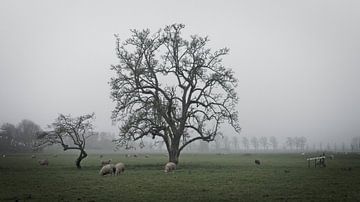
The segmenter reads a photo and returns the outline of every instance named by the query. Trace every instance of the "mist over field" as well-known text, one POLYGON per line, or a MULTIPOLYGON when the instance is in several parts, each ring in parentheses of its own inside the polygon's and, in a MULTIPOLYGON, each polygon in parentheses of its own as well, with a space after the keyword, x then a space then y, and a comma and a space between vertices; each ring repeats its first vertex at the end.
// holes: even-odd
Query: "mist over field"
MULTIPOLYGON (((360 13, 360 3, 356 1, 229 1, 225 3, 214 1, 161 1, 151 2, 113 1, 102 2, 91 1, 2 1, 0 9, 0 95, 0 123, 18 124, 22 119, 29 119, 43 128, 52 123, 59 113, 77 115, 94 112, 96 116, 94 126, 96 131, 109 132, 116 137, 118 123, 112 124, 110 117, 115 104, 110 100, 110 87, 108 83, 113 73, 109 66, 118 62, 115 53, 115 33, 123 40, 130 36, 130 29, 139 29, 150 28, 152 32, 172 23, 184 23, 186 27, 182 34, 188 38, 192 35, 210 36, 210 47, 214 50, 224 47, 230 48, 230 54, 224 57, 223 61, 225 66, 233 69, 240 84, 236 90, 240 99, 238 105, 240 123, 242 130, 238 137, 240 143, 242 138, 276 137, 281 144, 286 144, 286 138, 305 137, 310 148, 337 144, 338 149, 344 143, 349 150, 353 138, 359 136, 360 108, 358 104, 360 100, 359 60, 360 44, 360 13)), ((230 140, 235 132, 224 125, 224 133, 230 140)))

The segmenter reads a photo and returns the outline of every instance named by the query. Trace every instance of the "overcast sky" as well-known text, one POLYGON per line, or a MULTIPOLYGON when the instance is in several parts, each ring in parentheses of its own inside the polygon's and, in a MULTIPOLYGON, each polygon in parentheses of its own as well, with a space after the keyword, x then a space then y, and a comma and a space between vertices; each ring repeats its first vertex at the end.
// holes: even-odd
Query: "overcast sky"
POLYGON ((187 27, 183 33, 186 37, 192 34, 207 35, 211 38, 210 48, 230 47, 231 53, 223 59, 226 66, 234 70, 239 80, 238 94, 240 98, 239 109, 242 131, 241 136, 278 136, 283 138, 290 136, 306 136, 311 141, 318 141, 324 138, 324 142, 347 141, 352 137, 360 135, 360 78, 360 1, 303 0, 263 1, 217 1, 174 0, 150 1, 74 1, 0 0, 0 123, 10 122, 15 124, 24 119, 32 120, 43 128, 54 120, 59 113, 78 115, 92 112, 96 113, 95 129, 102 131, 114 131, 110 118, 114 105, 110 99, 110 89, 108 82, 111 76, 110 65, 116 63, 114 34, 119 34, 120 38, 124 39, 130 36, 129 29, 138 29, 149 28, 154 31, 173 23, 184 23, 187 27))

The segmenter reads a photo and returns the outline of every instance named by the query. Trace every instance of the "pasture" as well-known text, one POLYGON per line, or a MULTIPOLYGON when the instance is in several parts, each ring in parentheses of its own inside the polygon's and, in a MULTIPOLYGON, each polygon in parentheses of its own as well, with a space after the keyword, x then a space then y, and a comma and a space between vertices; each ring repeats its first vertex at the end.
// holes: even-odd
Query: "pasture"
POLYGON ((142 153, 136 158, 132 157, 126 158, 124 154, 104 154, 102 160, 111 159, 115 162, 121 161, 126 164, 125 173, 119 176, 99 176, 100 159, 98 154, 90 154, 82 163, 83 168, 79 170, 74 166, 75 154, 60 154, 57 158, 49 154, 37 154, 37 158, 32 159, 30 154, 15 154, 0 158, 0 201, 139 201, 358 201, 360 197, 360 154, 336 154, 334 160, 326 160, 327 168, 308 168, 306 158, 313 155, 287 154, 228 154, 224 155, 208 154, 182 154, 178 168, 174 173, 163 173, 164 165, 167 161, 167 157, 162 154, 150 154, 148 159, 142 153), (49 159, 49 166, 39 166, 37 160, 44 158, 49 159), (261 162, 260 167, 253 162, 258 158, 261 162))

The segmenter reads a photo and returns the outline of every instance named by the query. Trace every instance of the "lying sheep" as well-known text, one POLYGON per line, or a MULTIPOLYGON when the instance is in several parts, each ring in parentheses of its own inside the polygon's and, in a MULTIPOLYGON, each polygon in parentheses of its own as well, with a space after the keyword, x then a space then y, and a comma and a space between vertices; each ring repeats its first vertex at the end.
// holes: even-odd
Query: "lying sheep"
POLYGON ((176 164, 172 162, 168 162, 165 166, 164 172, 166 173, 174 171, 176 168, 176 164))
POLYGON ((107 160, 105 160, 101 161, 101 166, 103 166, 111 163, 111 159, 107 160))
POLYGON ((46 159, 41 159, 43 160, 39 160, 38 163, 42 166, 46 166, 44 165, 48 166, 49 165, 49 161, 46 159))
POLYGON ((260 160, 255 160, 255 164, 260 165, 260 160))
POLYGON ((122 163, 120 162, 116 164, 115 167, 115 174, 116 176, 120 174, 125 171, 125 165, 122 163))
POLYGON ((103 176, 108 174, 113 175, 115 173, 115 169, 116 170, 114 165, 112 164, 106 164, 108 165, 104 165, 99 172, 99 175, 103 176))

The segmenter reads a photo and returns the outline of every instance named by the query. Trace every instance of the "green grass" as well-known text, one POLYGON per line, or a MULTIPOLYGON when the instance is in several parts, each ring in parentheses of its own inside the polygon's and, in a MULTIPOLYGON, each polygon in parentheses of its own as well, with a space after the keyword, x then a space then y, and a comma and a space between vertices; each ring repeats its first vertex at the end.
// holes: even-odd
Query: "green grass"
POLYGON ((79 170, 75 168, 74 162, 76 154, 60 155, 56 158, 51 155, 38 155, 37 159, 32 159, 30 154, 16 154, 0 158, 0 201, 118 201, 272 201, 358 201, 360 197, 360 154, 336 155, 334 160, 327 160, 327 168, 308 168, 305 157, 298 154, 253 154, 249 155, 239 154, 218 155, 192 154, 183 154, 180 159, 180 163, 175 173, 165 174, 162 169, 167 160, 165 155, 150 155, 150 158, 145 158, 143 154, 136 158, 126 158, 120 154, 105 154, 103 159, 111 159, 115 162, 120 161, 126 163, 126 172, 120 176, 108 176, 102 177, 98 175, 100 159, 97 154, 90 154, 82 163, 83 169, 79 170), (51 164, 47 167, 41 167, 36 163, 39 158, 48 158, 51 164), (254 165, 255 159, 261 159, 261 166, 254 165))

